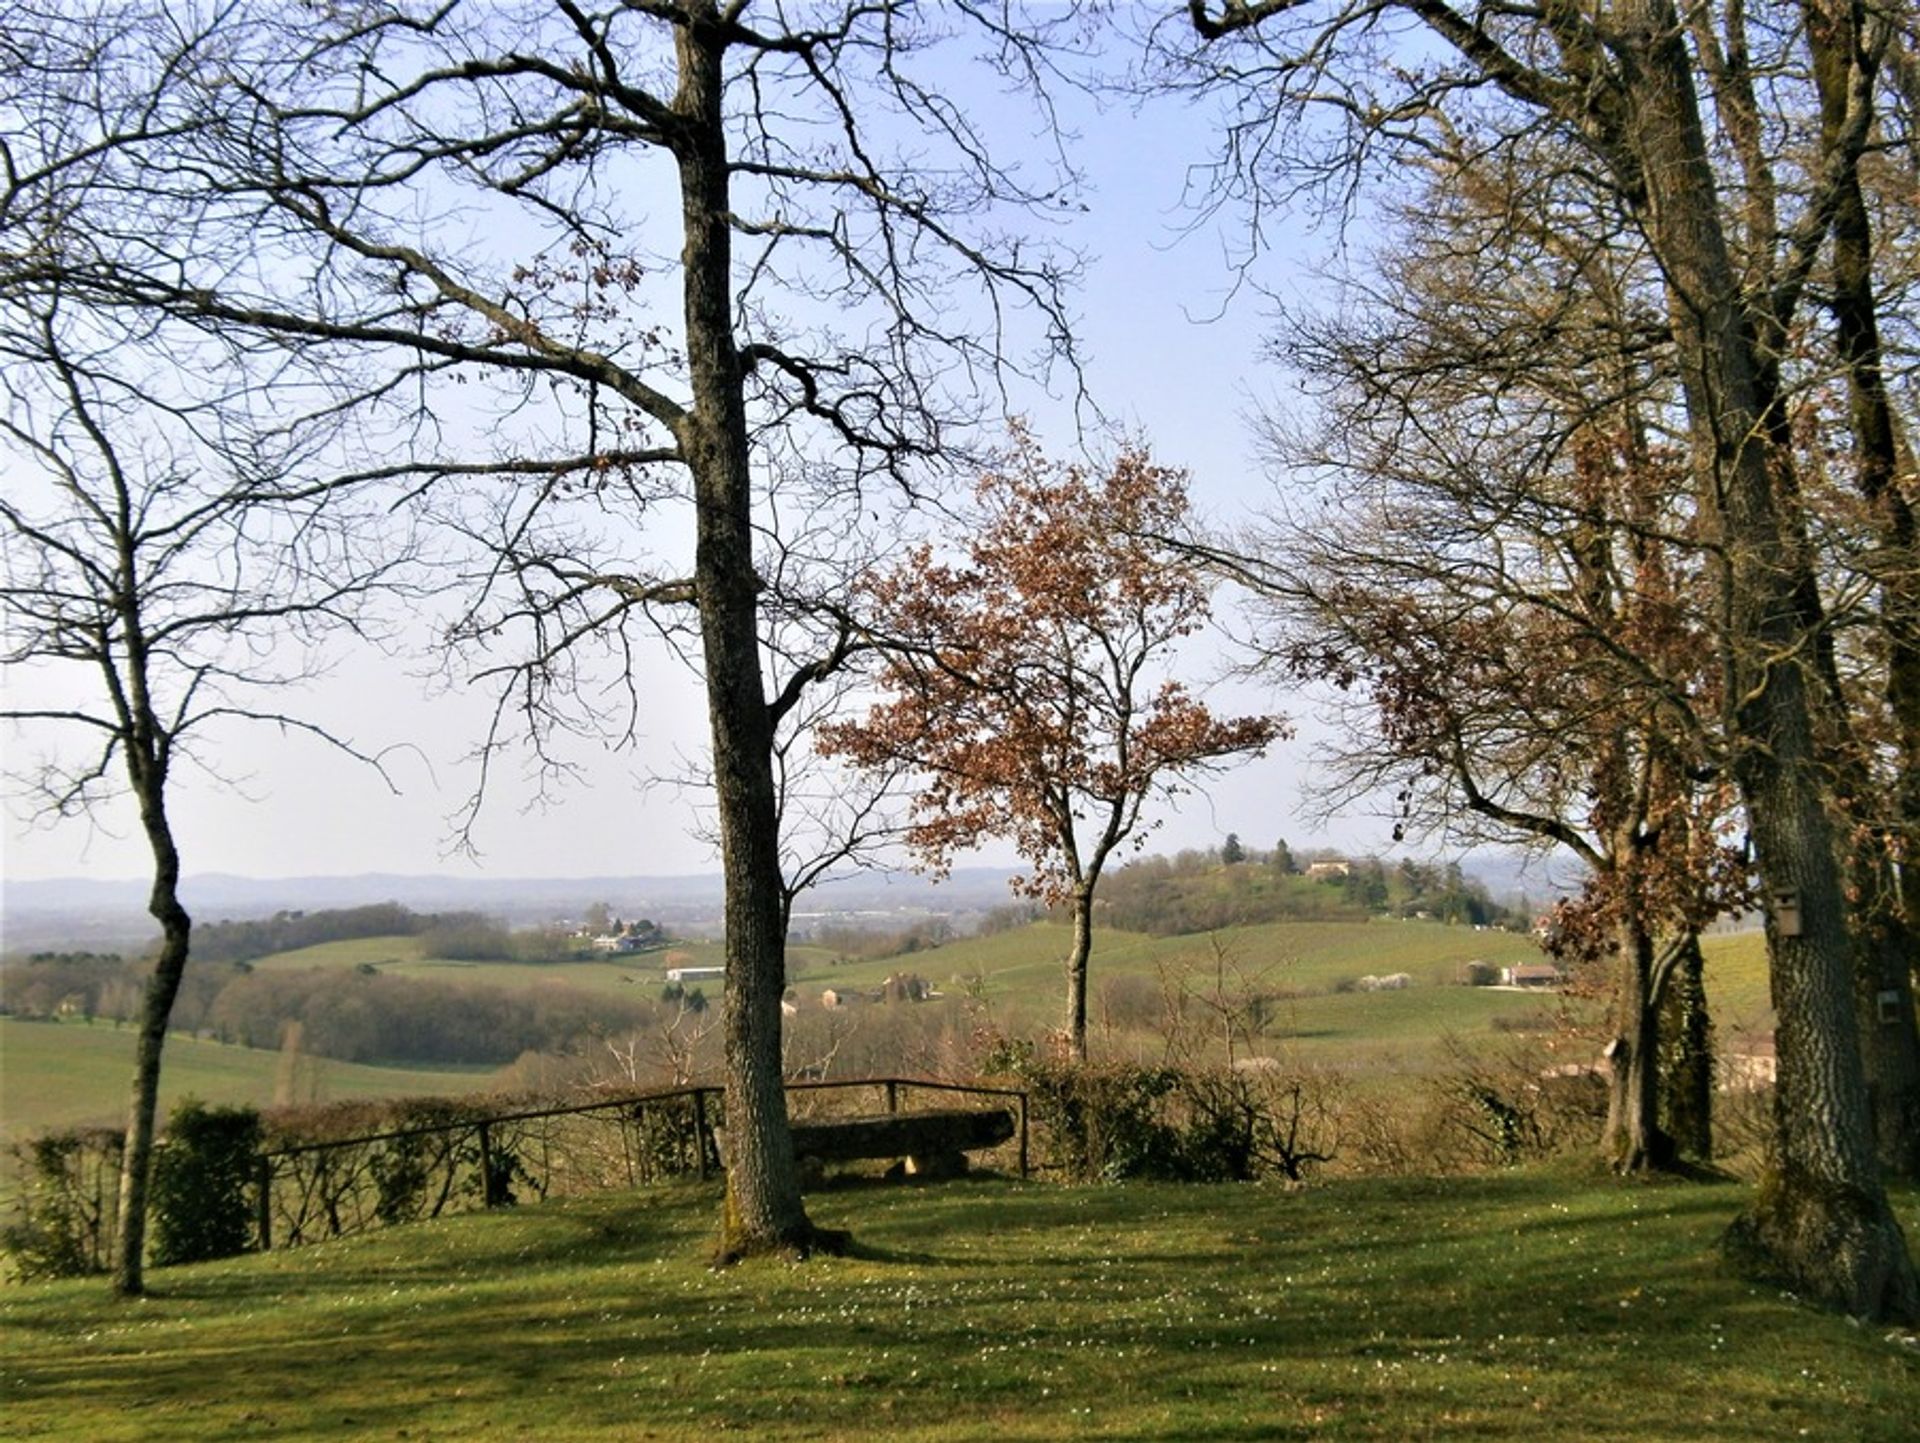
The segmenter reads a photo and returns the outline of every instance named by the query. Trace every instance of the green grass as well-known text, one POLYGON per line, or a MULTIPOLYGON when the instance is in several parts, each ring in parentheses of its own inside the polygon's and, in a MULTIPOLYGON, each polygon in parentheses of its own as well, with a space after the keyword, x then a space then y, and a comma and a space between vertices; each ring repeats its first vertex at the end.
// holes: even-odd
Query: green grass
MULTIPOLYGON (((1620 1185, 1561 1170, 1451 1180, 1350 1182, 1297 1193, 1261 1187, 1069 1189, 986 1180, 926 1189, 846 1188, 813 1197, 815 1220, 855 1230, 855 1256, 711 1271, 702 1262, 719 1203, 711 1189, 622 1194, 423 1225, 288 1253, 154 1273, 152 1298, 115 1304, 96 1281, 0 1291, 0 1368, 9 1437, 82 1440, 693 1439, 724 1433, 763 1439, 1305 1439, 1908 1440, 1920 1410, 1920 1352, 1727 1275, 1714 1244, 1745 1195, 1732 1185, 1620 1185)), ((1901 1196, 1910 1231, 1920 1229, 1920 1197, 1901 1196)))
POLYGON ((1765 938, 1759 930, 1709 937, 1702 941, 1710 1012, 1721 1030, 1748 1031, 1770 1028, 1773 1024, 1765 938))
MULTIPOLYGON (((123 1124, 133 1070, 134 1030, 103 1024, 33 1022, 0 1017, 0 1141, 11 1141, 44 1129, 94 1123, 123 1124)), ((177 1035, 169 1037, 163 1059, 160 1105, 163 1117, 178 1099, 190 1095, 216 1104, 271 1103, 281 1062, 280 1054, 177 1035)), ((454 1093, 487 1085, 491 1070, 435 1070, 375 1067, 308 1057, 301 1062, 303 1080, 310 1077, 324 1099, 454 1093)))
POLYGON ((425 955, 422 939, 412 936, 382 936, 367 938, 349 938, 276 953, 253 961, 249 966, 270 970, 300 970, 317 967, 350 970, 365 963, 386 970, 419 960, 425 955))
MULTIPOLYGON (((1096 930, 1090 968, 1096 986, 1105 978, 1128 976, 1156 977, 1161 967, 1213 967, 1216 943, 1233 968, 1265 987, 1328 988, 1338 979, 1406 971, 1424 986, 1453 980, 1462 962, 1481 959, 1497 965, 1539 960, 1539 950, 1527 937, 1417 921, 1383 920, 1367 922, 1285 922, 1166 938, 1109 930, 1096 930)), ((978 974, 990 989, 1018 993, 1030 988, 1057 988, 1071 930, 1063 924, 1042 923, 986 937, 965 939, 906 957, 834 967, 830 977, 864 985, 901 969, 917 971, 941 983, 978 974)))
MULTIPOLYGON (((349 970, 370 964, 386 975, 434 979, 512 989, 559 982, 585 991, 632 997, 635 986, 650 990, 663 986, 668 968, 683 966, 716 967, 724 963, 722 944, 709 941, 678 942, 665 949, 633 955, 547 963, 468 961, 428 956, 420 938, 400 936, 343 940, 287 951, 256 960, 252 966, 271 971, 307 970, 312 968, 349 970)), ((824 968, 832 955, 824 949, 800 946, 788 950, 789 973, 800 975, 824 968)))

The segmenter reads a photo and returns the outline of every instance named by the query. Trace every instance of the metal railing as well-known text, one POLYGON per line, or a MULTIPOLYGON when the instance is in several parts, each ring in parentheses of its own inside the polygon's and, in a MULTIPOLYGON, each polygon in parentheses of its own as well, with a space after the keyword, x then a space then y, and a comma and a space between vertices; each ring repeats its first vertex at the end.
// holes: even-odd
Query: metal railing
MULTIPOLYGON (((523 1189, 542 1199, 690 1176, 704 1179, 721 1169, 713 1128, 724 1107, 725 1088, 696 1085, 632 1093, 580 1104, 453 1117, 343 1138, 325 1138, 276 1148, 260 1156, 255 1186, 257 1246, 264 1250, 452 1213, 500 1207, 520 1201, 523 1189)), ((884 1077, 787 1083, 790 1113, 812 1115, 834 1095, 873 1089, 889 1114, 914 1092, 990 1097, 1009 1101, 1016 1113, 1016 1163, 1023 1178, 1030 1174, 1027 1094, 1021 1090, 925 1078, 884 1077)))

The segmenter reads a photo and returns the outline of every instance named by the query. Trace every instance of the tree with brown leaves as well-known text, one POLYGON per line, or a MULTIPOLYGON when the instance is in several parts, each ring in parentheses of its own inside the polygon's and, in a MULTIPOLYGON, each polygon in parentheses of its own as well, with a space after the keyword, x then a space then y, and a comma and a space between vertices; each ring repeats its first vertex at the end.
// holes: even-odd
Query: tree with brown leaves
POLYGON ((1076 1060, 1086 1057, 1087 980, 1095 887, 1115 849, 1143 835, 1142 816, 1150 799, 1177 789, 1181 780, 1262 749, 1286 731, 1275 716, 1219 717, 1162 669, 1169 654, 1208 618, 1208 589, 1198 568, 1168 543, 1187 517, 1186 476, 1131 448, 1101 473, 1048 460, 1030 436, 1020 434, 1007 464, 979 479, 963 559, 947 560, 926 544, 864 586, 871 629, 884 640, 880 701, 863 720, 824 727, 820 747, 865 769, 909 765, 926 780, 912 804, 907 843, 929 868, 944 870, 956 854, 993 837, 1010 840, 1030 866, 1020 889, 1072 913, 1064 1042, 1076 1060))

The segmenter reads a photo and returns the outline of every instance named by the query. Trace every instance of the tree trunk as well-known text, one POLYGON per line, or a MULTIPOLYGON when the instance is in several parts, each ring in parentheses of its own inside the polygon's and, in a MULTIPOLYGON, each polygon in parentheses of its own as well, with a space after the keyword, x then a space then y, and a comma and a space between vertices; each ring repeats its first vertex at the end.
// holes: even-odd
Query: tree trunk
MULTIPOLYGON (((1903 904, 1886 836, 1901 836, 1909 848, 1920 842, 1920 575, 1915 574, 1916 522, 1900 474, 1901 452, 1885 382, 1872 273, 1871 221, 1855 164, 1847 167, 1837 198, 1832 228, 1832 310, 1837 348, 1846 370, 1859 491, 1871 509, 1883 554, 1879 578, 1881 622, 1887 652, 1885 696, 1895 729, 1896 778, 1890 815, 1873 815, 1881 804, 1871 784, 1859 786, 1857 824, 1871 834, 1848 853, 1859 917, 1857 989, 1863 1052, 1879 1163, 1891 1176, 1920 1177, 1920 1044, 1912 1004, 1911 958, 1920 953, 1912 911, 1903 904)), ((1808 37, 1821 104, 1823 137, 1831 147, 1845 120, 1853 51, 1860 41, 1858 12, 1848 4, 1808 6, 1808 37)))
POLYGON ((1702 1161, 1711 1159, 1713 1149, 1712 1124, 1714 1092, 1713 1046, 1711 1020, 1704 985, 1704 957, 1697 933, 1687 936, 1661 1001, 1663 1062, 1661 1070, 1662 1125, 1676 1151, 1702 1161))
POLYGON ((1608 1049, 1611 1077, 1609 1114, 1604 1146, 1612 1165, 1621 1173, 1634 1173, 1665 1166, 1671 1159, 1671 1146, 1658 1125, 1659 1014, 1652 995, 1654 941, 1644 926, 1631 922, 1622 928, 1616 1008, 1617 1032, 1608 1049))
POLYGON ((1754 317, 1745 310, 1724 232, 1680 22, 1669 0, 1624 0, 1621 46, 1641 206, 1666 277, 1672 326, 1701 474, 1701 503, 1724 554, 1725 639, 1733 771, 1748 811, 1755 859, 1765 893, 1771 981, 1779 1025, 1778 1150, 1775 1170, 1733 1235, 1742 1253, 1807 1293, 1861 1316, 1908 1319, 1920 1312, 1920 1290, 1902 1233, 1888 1205, 1873 1152, 1853 995, 1853 955, 1829 806, 1833 800, 1815 718, 1822 689, 1808 671, 1823 628, 1803 528, 1791 508, 1791 457, 1768 444, 1774 408, 1754 317))
POLYGON ((1920 1178, 1920 1029, 1916 1028, 1912 974, 1912 934, 1898 896, 1893 865, 1875 838, 1858 846, 1853 859, 1853 883, 1860 893, 1856 977, 1856 1003, 1876 1155, 1884 1173, 1909 1180, 1920 1178))
POLYGON ((162 928, 162 942, 143 996, 119 1191, 118 1230, 114 1251, 112 1285, 116 1293, 129 1297, 143 1294, 148 1188, 156 1127, 157 1103, 163 1050, 171 1014, 189 956, 191 920, 178 898, 180 862, 164 806, 164 763, 153 762, 151 749, 137 748, 148 753, 132 766, 143 824, 155 862, 148 910, 162 928))
POLYGON ((1074 1061, 1084 1063, 1088 1057, 1087 1034, 1087 1004, 1089 965, 1092 941, 1092 915, 1093 893, 1091 886, 1083 884, 1072 896, 1072 939, 1065 965, 1067 989, 1065 1035, 1068 1051, 1074 1061))
POLYGON ((785 935, 776 792, 772 766, 773 728, 761 673, 750 464, 741 364, 733 331, 729 178, 722 104, 724 34, 709 5, 675 33, 680 84, 674 107, 681 125, 672 141, 680 177, 684 232, 684 309, 692 405, 679 439, 691 471, 697 516, 695 587, 702 637, 725 892, 725 985, 723 1018, 728 1144, 726 1195, 720 1252, 726 1259, 773 1251, 809 1252, 816 1240, 803 1205, 791 1141, 780 1065, 785 935))

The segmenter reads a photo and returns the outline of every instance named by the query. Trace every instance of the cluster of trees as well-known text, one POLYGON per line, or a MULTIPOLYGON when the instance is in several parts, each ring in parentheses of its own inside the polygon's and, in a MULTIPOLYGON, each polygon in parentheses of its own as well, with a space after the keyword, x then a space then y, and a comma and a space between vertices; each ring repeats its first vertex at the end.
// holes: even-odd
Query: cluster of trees
POLYGON ((250 961, 282 952, 334 941, 386 936, 414 936, 449 919, 416 913, 394 902, 349 908, 316 911, 282 910, 267 918, 228 920, 200 924, 194 933, 193 954, 197 961, 216 962, 250 961))
POLYGON ((1230 864, 1198 850, 1139 858, 1114 871, 1102 887, 1097 916, 1107 926, 1165 936, 1287 920, 1357 920, 1386 913, 1470 925, 1509 925, 1517 919, 1491 900, 1483 883, 1464 875, 1457 864, 1429 864, 1406 858, 1391 867, 1376 857, 1349 861, 1345 874, 1314 881, 1277 860, 1292 857, 1284 842, 1273 854, 1242 849, 1242 860, 1230 864))
POLYGON ((138 1004, 141 970, 120 955, 85 952, 39 952, 0 967, 0 1012, 15 1016, 46 1019, 67 1013, 89 1019, 98 1015, 113 1016, 131 1015, 122 1010, 138 1004))
MULTIPOLYGON (((1920 818, 1920 599, 1910 381, 1916 35, 1910 7, 1604 0, 1575 7, 1460 9, 1446 3, 1312 4, 1299 0, 1193 0, 1192 25, 1231 98, 1236 180, 1266 199, 1332 180, 1344 203, 1363 193, 1382 240, 1337 312, 1289 315, 1274 347, 1324 402, 1319 424, 1271 426, 1274 447, 1324 487, 1239 552, 1240 572, 1273 604, 1272 659, 1285 674, 1328 684, 1350 699, 1336 790, 1396 795, 1405 829, 1530 838, 1577 854, 1594 881, 1558 929, 1568 947, 1615 958, 1619 1014, 1610 1141, 1622 1167, 1648 1166, 1666 1153, 1654 1101, 1662 1003, 1697 970, 1697 931, 1722 907, 1757 906, 1765 917, 1779 1032, 1778 1166, 1738 1233, 1772 1267, 1857 1314, 1912 1316, 1920 1307, 1913 1266, 1880 1186, 1882 1169, 1920 1166, 1920 1073, 1912 1001, 1920 818), (1419 63, 1380 65, 1380 48, 1404 45, 1419 63)), ((1181 46, 1166 77, 1191 81, 1193 47, 1181 46)))
POLYGON ((945 917, 928 917, 903 927, 885 928, 866 928, 844 925, 823 925, 812 928, 806 939, 813 945, 830 950, 839 960, 868 960, 912 954, 938 948, 953 939, 952 923, 945 917))
MULTIPOLYGON (((527 1052, 579 1052, 603 1033, 636 1028, 650 1020, 655 1009, 649 1001, 607 997, 551 981, 517 990, 385 975, 369 964, 357 969, 255 970, 244 961, 189 967, 171 1011, 171 1027, 251 1047, 278 1049, 290 1024, 298 1024, 301 1049, 314 1055, 348 1061, 499 1066, 527 1052)), ((24 1019, 72 1016, 121 1024, 140 1020, 150 963, 143 959, 48 954, 0 968, 0 1010, 24 1019)), ((681 1000, 675 991, 663 1001, 681 1000)))
POLYGON ((179 1022, 227 1041, 258 1048, 279 1048, 290 1023, 298 1023, 301 1049, 313 1055, 353 1062, 501 1066, 527 1053, 567 1054, 589 1049, 595 1038, 644 1026, 656 1010, 648 1000, 612 998, 555 983, 520 989, 467 986, 440 980, 311 969, 236 974, 214 995, 198 1018, 182 1015, 179 1022))

